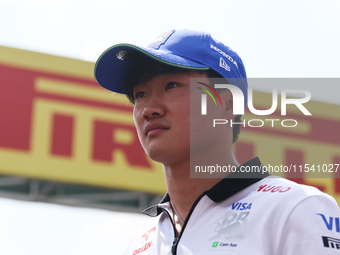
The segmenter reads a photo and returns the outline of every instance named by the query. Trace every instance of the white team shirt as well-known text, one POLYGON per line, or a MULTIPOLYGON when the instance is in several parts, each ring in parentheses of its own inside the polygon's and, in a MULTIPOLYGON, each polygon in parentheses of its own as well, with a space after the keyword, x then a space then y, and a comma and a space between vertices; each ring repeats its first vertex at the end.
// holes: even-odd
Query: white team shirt
MULTIPOLYGON (((168 193, 159 204, 145 210, 144 213, 155 217, 135 232, 130 241, 124 255, 133 255, 137 254, 148 255, 154 254, 165 255, 175 254, 180 255, 205 255, 210 254, 257 255, 323 255, 340 254, 340 211, 335 199, 313 187, 298 184, 282 178, 269 176, 269 174, 258 173, 249 178, 234 179, 230 178, 225 178, 211 189, 203 193, 196 201, 190 211, 178 238, 175 237, 175 231, 172 219, 173 213, 170 206, 168 193)), ((246 165, 262 165, 257 157, 243 164, 246 165)))

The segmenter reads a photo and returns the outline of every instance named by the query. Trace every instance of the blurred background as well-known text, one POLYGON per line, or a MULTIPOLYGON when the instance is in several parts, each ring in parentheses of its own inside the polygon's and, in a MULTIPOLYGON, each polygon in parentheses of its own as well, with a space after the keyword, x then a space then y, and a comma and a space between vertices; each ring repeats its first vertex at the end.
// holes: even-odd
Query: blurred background
MULTIPOLYGON (((93 75, 94 62, 104 50, 117 43, 129 43, 146 46, 166 30, 185 28, 206 31, 238 52, 243 60, 249 78, 319 78, 302 86, 311 92, 312 100, 306 107, 313 115, 307 118, 294 108, 287 118, 297 119, 303 128, 288 131, 278 128, 244 129, 235 148, 235 154, 240 163, 257 155, 266 164, 307 164, 340 164, 340 122, 339 79, 340 55, 340 4, 338 0, 314 1, 297 0, 275 1, 266 0, 212 1, 195 0, 151 1, 127 0, 123 1, 31 0, 0 0, 0 226, 1 254, 83 254, 122 254, 130 233, 150 219, 140 213, 145 208, 158 202, 166 192, 162 166, 147 159, 139 144, 131 115, 132 107, 123 96, 113 95, 96 84, 93 75)), ((340 202, 340 173, 330 173, 323 179, 308 178, 308 174, 285 176, 300 183, 312 185, 333 196, 340 202)), ((263 85, 254 82, 250 86, 257 91, 254 95, 255 106, 266 109, 271 106, 271 84, 263 85)), ((250 117, 247 111, 245 118, 250 117)))

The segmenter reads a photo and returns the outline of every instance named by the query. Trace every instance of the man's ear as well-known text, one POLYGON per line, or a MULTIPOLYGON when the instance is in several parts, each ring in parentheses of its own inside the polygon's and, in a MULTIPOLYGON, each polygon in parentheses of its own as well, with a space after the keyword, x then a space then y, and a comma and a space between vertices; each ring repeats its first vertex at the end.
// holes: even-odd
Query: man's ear
POLYGON ((221 92, 220 93, 220 97, 223 105, 224 113, 226 117, 233 118, 233 96, 230 90, 226 89, 221 92))

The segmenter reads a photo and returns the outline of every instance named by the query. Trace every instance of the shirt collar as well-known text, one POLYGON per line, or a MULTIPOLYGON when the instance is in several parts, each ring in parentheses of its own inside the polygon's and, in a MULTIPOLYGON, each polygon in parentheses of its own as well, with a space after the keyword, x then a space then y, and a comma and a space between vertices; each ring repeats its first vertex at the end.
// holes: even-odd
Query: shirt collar
MULTIPOLYGON (((211 200, 217 203, 221 202, 242 190, 251 185, 257 182, 270 175, 264 168, 258 157, 255 157, 237 168, 236 171, 230 174, 222 180, 209 190, 204 192, 203 194, 207 195, 211 200), (250 172, 251 169, 254 170, 250 172)), ((142 212, 145 214, 154 217, 158 216, 164 209, 157 205, 153 205, 142 212)), ((161 199, 160 204, 165 203, 170 201, 169 193, 166 193, 162 200, 161 199)))

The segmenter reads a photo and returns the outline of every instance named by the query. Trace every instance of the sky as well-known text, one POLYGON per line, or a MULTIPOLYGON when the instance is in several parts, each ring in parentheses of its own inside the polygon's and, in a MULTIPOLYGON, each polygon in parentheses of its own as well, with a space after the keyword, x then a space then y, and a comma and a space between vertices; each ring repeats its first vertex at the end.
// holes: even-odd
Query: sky
MULTIPOLYGON (((117 43, 130 43, 142 46, 146 46, 158 36, 169 29, 191 29, 209 32, 215 38, 234 49, 242 58, 249 77, 264 78, 268 77, 285 78, 289 77, 310 78, 318 77, 324 78, 339 77, 340 57, 340 34, 340 0, 287 0, 283 1, 267 0, 241 0, 237 1, 227 0, 215 0, 211 1, 197 0, 148 1, 132 0, 119 1, 115 0, 48 0, 0 0, 0 45, 57 55, 94 62, 105 49, 117 43)), ((335 103, 340 103, 333 90, 340 92, 339 88, 319 86, 315 88, 310 88, 313 100, 335 103)), ((255 89, 271 92, 269 87, 256 87, 255 89)))
MULTIPOLYGON (((129 43, 145 46, 165 31, 176 28, 180 29, 184 28, 205 31, 232 48, 241 56, 246 68, 248 77, 265 78, 269 77, 284 78, 298 77, 305 78, 339 78, 340 58, 340 0, 286 0, 282 1, 270 0, 213 0, 209 1, 197 0, 173 0, 155 1, 127 0, 123 1, 111 0, 0 0, 0 45, 94 62, 105 49, 117 43, 129 43)), ((139 226, 145 221, 145 217, 133 214, 116 213, 100 210, 0 199, 0 226, 1 254, 36 254, 73 254, 121 254, 128 235, 126 229, 139 226)), ((339 104, 340 86, 319 84, 308 88, 312 95, 312 99, 339 104)), ((256 87, 255 89, 269 91, 269 87, 256 87)))

